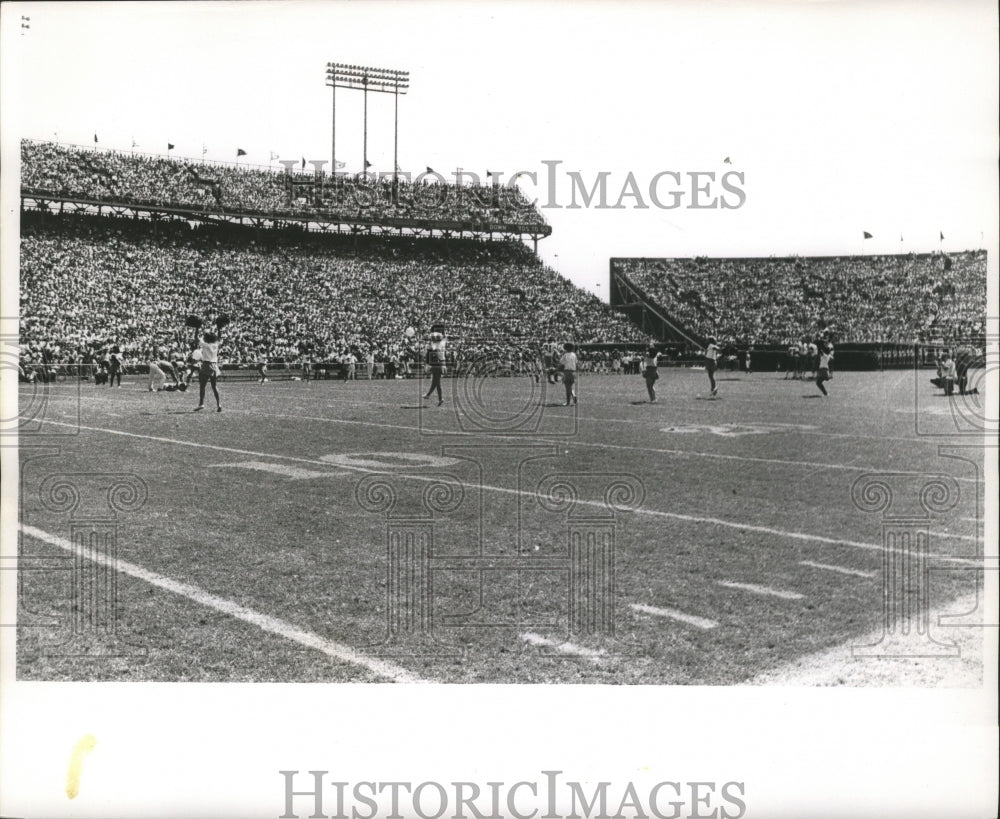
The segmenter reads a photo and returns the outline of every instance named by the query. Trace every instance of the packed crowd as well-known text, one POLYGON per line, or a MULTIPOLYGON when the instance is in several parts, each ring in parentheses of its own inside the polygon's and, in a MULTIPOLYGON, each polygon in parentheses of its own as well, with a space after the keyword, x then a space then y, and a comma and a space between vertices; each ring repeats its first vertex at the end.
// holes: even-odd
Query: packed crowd
POLYGON ((337 175, 332 185, 329 177, 299 168, 290 171, 201 163, 156 156, 84 149, 45 142, 21 141, 21 190, 37 194, 95 199, 103 202, 150 206, 191 207, 257 216, 292 216, 382 222, 388 219, 443 221, 462 224, 468 229, 484 229, 492 225, 542 226, 545 219, 517 187, 447 184, 439 174, 423 174, 419 182, 401 175, 394 184, 391 177, 337 175))
POLYGON ((843 340, 910 343, 938 338, 970 338, 985 333, 986 281, 986 251, 968 251, 952 254, 794 258, 706 259, 616 259, 616 269, 692 333, 737 339, 742 343, 779 343, 826 331, 843 340))
POLYGON ((21 266, 21 338, 28 361, 38 362, 44 354, 59 363, 81 363, 84 357, 119 345, 127 361, 144 361, 185 343, 184 317, 192 313, 207 319, 223 313, 233 318, 225 333, 224 360, 240 365, 265 361, 339 361, 349 354, 364 362, 371 353, 385 361, 416 358, 420 341, 435 323, 443 322, 454 341, 450 348, 465 359, 530 354, 545 337, 571 338, 580 343, 643 343, 648 339, 596 297, 585 293, 544 265, 522 242, 354 237, 232 227, 193 227, 185 221, 167 223, 120 217, 43 214, 25 210, 22 215, 21 266))

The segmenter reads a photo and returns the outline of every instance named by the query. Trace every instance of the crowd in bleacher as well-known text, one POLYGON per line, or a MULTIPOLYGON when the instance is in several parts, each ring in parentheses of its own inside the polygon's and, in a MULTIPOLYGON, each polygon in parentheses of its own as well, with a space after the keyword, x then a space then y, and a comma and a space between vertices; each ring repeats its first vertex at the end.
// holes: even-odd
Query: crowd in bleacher
POLYGON ((173 348, 185 342, 184 317, 231 315, 224 346, 226 362, 250 364, 262 361, 337 361, 349 354, 363 362, 371 353, 385 360, 416 359, 420 343, 435 322, 443 322, 454 339, 452 349, 464 357, 528 355, 548 336, 579 342, 642 343, 649 339, 597 298, 581 290, 542 264, 524 243, 338 236, 233 227, 193 227, 185 221, 156 223, 124 217, 44 214, 22 213, 21 268, 21 338, 28 361, 37 362, 45 349, 59 363, 81 362, 84 355, 119 345, 127 360, 148 360, 161 348, 173 348), (414 340, 407 340, 406 328, 415 328, 414 340))
POLYGON ((985 333, 986 251, 967 251, 958 253, 871 256, 764 258, 616 259, 615 267, 689 332, 736 340, 740 343, 778 344, 827 331, 836 338, 858 342, 872 341, 910 343, 938 338, 971 338, 985 333))
POLYGON ((374 174, 355 176, 339 173, 332 182, 328 175, 317 176, 312 167, 289 170, 206 163, 168 157, 88 149, 27 140, 21 142, 22 190, 27 192, 143 206, 188 207, 235 214, 308 217, 347 221, 364 220, 383 222, 388 219, 445 221, 462 224, 468 229, 484 229, 491 225, 541 226, 545 222, 540 213, 516 186, 449 184, 438 174, 420 174, 415 179, 404 173, 396 178, 374 174))

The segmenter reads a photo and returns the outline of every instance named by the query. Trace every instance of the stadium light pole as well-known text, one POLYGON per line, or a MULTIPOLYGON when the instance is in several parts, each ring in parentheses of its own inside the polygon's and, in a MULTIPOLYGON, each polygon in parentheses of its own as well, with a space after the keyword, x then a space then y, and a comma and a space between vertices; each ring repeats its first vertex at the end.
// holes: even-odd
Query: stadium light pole
POLYGON ((332 137, 331 152, 332 172, 336 173, 335 142, 335 91, 337 87, 364 91, 364 133, 363 150, 364 172, 367 173, 367 95, 369 91, 393 94, 395 99, 394 114, 394 161, 393 186, 395 191, 398 181, 398 95, 407 93, 409 86, 409 72, 396 70, 329 62, 326 69, 326 84, 332 88, 333 95, 332 110, 332 137))

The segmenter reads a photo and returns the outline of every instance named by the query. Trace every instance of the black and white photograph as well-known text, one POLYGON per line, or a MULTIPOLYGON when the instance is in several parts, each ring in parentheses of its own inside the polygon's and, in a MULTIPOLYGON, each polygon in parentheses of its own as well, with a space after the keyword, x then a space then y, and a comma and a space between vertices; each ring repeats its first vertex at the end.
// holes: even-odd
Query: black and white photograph
POLYGON ((0 5, 3 541, 0 551, 0 817, 574 817, 989 817, 997 811, 998 460, 998 6, 978 0, 793 0, 610 2, 84 2, 0 5))

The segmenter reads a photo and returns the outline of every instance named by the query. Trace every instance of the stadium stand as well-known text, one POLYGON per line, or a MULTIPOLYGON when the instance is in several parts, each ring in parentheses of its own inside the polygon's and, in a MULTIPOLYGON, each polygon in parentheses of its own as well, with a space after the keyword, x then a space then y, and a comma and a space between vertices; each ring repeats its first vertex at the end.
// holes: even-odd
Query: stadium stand
POLYGON ((27 140, 21 142, 22 193, 66 197, 129 205, 187 207, 210 211, 262 216, 320 217, 335 220, 370 219, 376 221, 430 219, 479 227, 515 225, 528 229, 547 227, 542 215, 517 187, 443 184, 435 174, 421 181, 411 181, 402 175, 394 192, 392 177, 379 179, 338 175, 333 185, 327 177, 319 177, 311 170, 281 171, 98 150, 27 140), (315 184, 318 177, 324 184, 315 184))
POLYGON ((412 356, 403 339, 409 325, 424 333, 444 317, 450 329, 465 340, 455 351, 467 358, 485 354, 524 355, 546 336, 571 337, 579 342, 642 343, 649 339, 597 298, 582 291, 542 264, 524 243, 513 241, 410 239, 314 234, 295 229, 261 230, 240 226, 192 225, 186 221, 156 222, 128 217, 26 212, 22 213, 21 268, 21 335, 28 362, 36 362, 46 348, 57 362, 72 363, 111 344, 119 344, 128 360, 148 360, 155 348, 176 346, 183 340, 183 316, 228 313, 234 319, 226 331, 228 362, 293 361, 306 351, 317 361, 336 360, 350 352, 363 361, 369 350, 385 358, 412 356))
POLYGON ((986 251, 950 253, 835 257, 620 259, 612 260, 612 277, 618 276, 644 294, 658 310, 695 338, 713 335, 743 344, 780 344, 828 330, 833 337, 854 342, 882 341, 906 344, 921 341, 977 338, 985 334, 986 251))

